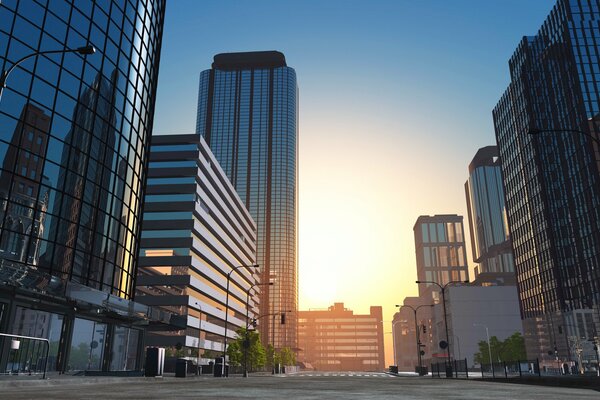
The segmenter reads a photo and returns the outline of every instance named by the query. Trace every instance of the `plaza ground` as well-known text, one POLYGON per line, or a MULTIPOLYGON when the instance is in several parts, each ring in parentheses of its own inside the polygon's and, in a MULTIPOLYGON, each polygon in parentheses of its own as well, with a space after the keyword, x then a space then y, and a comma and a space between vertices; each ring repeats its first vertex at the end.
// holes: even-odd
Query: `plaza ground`
POLYGON ((392 376, 381 373, 361 373, 351 372, 329 373, 310 372, 277 376, 252 375, 248 378, 236 377, 222 378, 204 377, 176 378, 172 377, 158 378, 58 378, 45 381, 36 380, 0 381, 0 399, 7 399, 192 399, 205 398, 225 400, 234 399, 383 399, 464 399, 600 399, 600 393, 592 390, 487 382, 474 380, 434 379, 430 377, 392 376))

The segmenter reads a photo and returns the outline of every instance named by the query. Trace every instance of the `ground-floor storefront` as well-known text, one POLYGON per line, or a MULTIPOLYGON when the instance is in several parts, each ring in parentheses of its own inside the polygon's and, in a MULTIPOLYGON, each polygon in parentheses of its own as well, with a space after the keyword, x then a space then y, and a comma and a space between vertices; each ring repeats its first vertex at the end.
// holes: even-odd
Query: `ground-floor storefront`
POLYGON ((76 373, 80 371, 134 371, 143 369, 144 326, 148 321, 141 316, 131 313, 116 312, 106 301, 100 304, 57 298, 38 293, 6 289, 0 285, 0 333, 13 336, 0 336, 0 374, 23 373, 40 371, 44 369, 61 373, 76 373), (16 335, 32 338, 47 339, 47 343, 42 340, 20 338, 16 335))

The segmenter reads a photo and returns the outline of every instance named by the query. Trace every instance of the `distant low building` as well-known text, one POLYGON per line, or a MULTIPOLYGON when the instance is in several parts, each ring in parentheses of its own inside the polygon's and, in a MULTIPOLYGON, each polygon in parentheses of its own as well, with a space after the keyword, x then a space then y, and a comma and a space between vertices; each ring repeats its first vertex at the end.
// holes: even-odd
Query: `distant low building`
POLYGON ((298 326, 299 346, 298 361, 312 365, 316 370, 327 371, 382 371, 385 367, 382 316, 382 306, 370 306, 370 314, 360 315, 354 314, 352 310, 345 308, 343 303, 336 303, 325 310, 298 311, 298 326))

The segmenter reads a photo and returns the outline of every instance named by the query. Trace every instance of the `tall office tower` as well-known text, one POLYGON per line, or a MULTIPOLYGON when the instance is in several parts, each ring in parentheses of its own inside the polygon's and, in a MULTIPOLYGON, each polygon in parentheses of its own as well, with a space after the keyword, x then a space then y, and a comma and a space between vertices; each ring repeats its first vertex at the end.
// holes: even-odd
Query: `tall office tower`
POLYGON ((336 303, 325 310, 317 310, 299 311, 299 347, 298 360, 321 371, 381 371, 385 368, 384 352, 382 310, 382 306, 371 306, 369 314, 355 314, 352 310, 345 308, 343 303, 336 303))
POLYGON ((469 177, 465 184, 465 189, 468 213, 473 259, 478 265, 475 269, 475 279, 483 285, 492 284, 515 284, 513 253, 507 224, 500 162, 496 146, 488 146, 478 150, 468 168, 469 172, 469 177))
MULTIPOLYGON (((264 289, 260 315, 266 315, 290 310, 297 311, 298 297, 297 262, 297 154, 298 132, 297 118, 298 112, 296 75, 294 70, 286 65, 285 57, 281 52, 270 51, 264 52, 231 53, 215 55, 212 69, 203 71, 200 76, 197 122, 197 133, 203 136, 258 226, 257 251, 257 262, 261 265, 262 282, 274 281, 274 285, 264 289)), ((275 348, 288 347, 297 348, 296 314, 292 312, 286 323, 273 326, 270 318, 265 318, 267 324, 261 324, 261 334, 263 342, 273 344, 275 348)))
MULTIPOLYGON (((141 368, 142 322, 150 316, 148 307, 133 302, 142 202, 150 134, 152 126, 165 4, 164 0, 46 2, 6 0, 0 3, 0 70, 7 71, 17 60, 29 55, 9 76, 0 103, 0 331, 18 335, 41 336, 51 340, 48 369, 64 372, 72 370, 132 370, 141 368), (95 55, 61 51, 89 45, 96 47, 95 55), (50 54, 37 54, 45 51, 60 51, 50 54)), ((42 352, 22 355, 23 365, 10 367, 22 369, 41 364, 42 352)), ((6 341, 0 341, 0 370, 5 371, 8 363, 6 341)), ((21 343, 22 350, 35 348, 34 343, 21 343)))
MULTIPOLYGON (((429 281, 444 285, 451 281, 464 281, 469 279, 464 238, 463 217, 454 214, 449 215, 419 216, 413 228, 414 232, 415 242, 418 280, 423 281, 429 281)), ((419 284, 420 297, 430 290, 431 284, 419 284)), ((437 287, 433 287, 433 293, 437 295, 437 287)))
POLYGON ((541 359, 549 367, 556 366, 556 360, 572 362, 577 358, 573 343, 574 339, 592 338, 597 335, 600 292, 600 187, 598 146, 580 131, 598 138, 600 60, 596 44, 600 39, 597 27, 600 16, 600 1, 559 0, 536 35, 523 38, 509 62, 511 82, 493 112, 497 143, 501 160, 507 213, 515 259, 515 267, 528 356, 541 359), (527 133, 537 129, 553 130, 533 135, 527 133))
POLYGON ((259 283, 257 279, 259 275, 255 268, 234 268, 240 265, 254 265, 256 256, 256 225, 202 137, 196 134, 182 135, 154 135, 152 139, 144 210, 136 301, 153 306, 158 306, 185 319, 186 329, 157 331, 150 333, 147 340, 148 345, 176 347, 180 344, 188 357, 202 350, 223 351, 225 328, 225 314, 227 308, 227 336, 229 341, 236 336, 236 330, 247 325, 247 318, 254 318, 257 311, 259 283))

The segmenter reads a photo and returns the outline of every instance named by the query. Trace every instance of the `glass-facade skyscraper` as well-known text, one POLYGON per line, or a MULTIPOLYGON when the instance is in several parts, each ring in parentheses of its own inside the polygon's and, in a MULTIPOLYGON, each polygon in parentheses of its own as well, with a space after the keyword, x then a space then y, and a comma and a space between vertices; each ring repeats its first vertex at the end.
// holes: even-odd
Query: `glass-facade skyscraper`
POLYGON ((202 71, 200 78, 196 132, 203 136, 257 224, 257 262, 261 268, 261 282, 274 281, 274 286, 264 286, 260 307, 260 315, 291 311, 285 324, 274 323, 271 318, 261 318, 260 327, 263 343, 274 344, 275 348, 288 347, 297 348, 296 314, 298 302, 297 257, 297 176, 298 110, 296 72, 286 65, 284 54, 274 51, 262 52, 230 53, 215 55, 211 70, 202 71))
POLYGON ((478 264, 475 268, 475 279, 485 280, 484 284, 496 282, 501 283, 514 283, 514 263, 504 203, 504 195, 500 162, 497 146, 488 146, 478 150, 468 168, 469 172, 469 177, 465 184, 465 189, 471 240, 471 245, 474 262, 478 264))
POLYGON ((511 82, 493 112, 497 143, 501 160, 507 212, 515 260, 515 268, 528 357, 540 359, 549 366, 556 366, 556 360, 568 362, 576 359, 572 338, 591 338, 597 335, 600 291, 600 184, 598 147, 588 137, 572 130, 584 131, 598 138, 598 117, 600 109, 600 54, 597 44, 600 40, 600 0, 559 0, 536 35, 523 38, 509 62, 511 82), (556 131, 532 135, 527 133, 536 129, 556 131))
MULTIPOLYGON (((64 372, 78 370, 128 370, 140 368, 142 332, 132 324, 148 316, 148 308, 133 302, 142 205, 150 135, 152 126, 165 6, 165 0, 43 1, 4 0, 0 5, 0 70, 6 70, 22 57, 42 51, 73 49, 90 44, 96 48, 96 54, 84 56, 74 52, 38 55, 26 60, 9 75, 0 106, 0 332, 48 338, 51 343, 49 369, 64 372)), ((6 342, 0 342, 0 371, 6 367, 6 342)))

